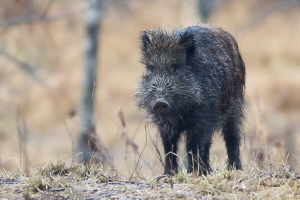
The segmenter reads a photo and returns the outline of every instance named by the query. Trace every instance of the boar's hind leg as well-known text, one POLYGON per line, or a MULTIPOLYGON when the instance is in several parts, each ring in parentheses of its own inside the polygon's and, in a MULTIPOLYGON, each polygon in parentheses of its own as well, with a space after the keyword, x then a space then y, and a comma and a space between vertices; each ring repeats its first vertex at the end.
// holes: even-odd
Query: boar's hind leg
POLYGON ((178 149, 178 143, 180 136, 180 134, 169 136, 169 134, 161 134, 165 155, 165 159, 164 174, 172 175, 177 173, 178 171, 177 153, 178 149))
POLYGON ((240 150, 239 150, 241 138, 241 133, 242 117, 242 113, 241 109, 233 108, 235 109, 231 109, 231 111, 223 127, 223 133, 228 155, 228 167, 229 169, 233 167, 238 170, 242 169, 240 158, 240 150))
MULTIPOLYGON (((197 174, 200 175, 200 174, 207 175, 211 170, 209 162, 209 153, 211 145, 211 138, 200 137, 196 134, 188 133, 187 138, 186 149, 188 156, 188 173, 192 173, 192 172, 197 174)), ((212 134, 208 134, 209 137, 212 134)))

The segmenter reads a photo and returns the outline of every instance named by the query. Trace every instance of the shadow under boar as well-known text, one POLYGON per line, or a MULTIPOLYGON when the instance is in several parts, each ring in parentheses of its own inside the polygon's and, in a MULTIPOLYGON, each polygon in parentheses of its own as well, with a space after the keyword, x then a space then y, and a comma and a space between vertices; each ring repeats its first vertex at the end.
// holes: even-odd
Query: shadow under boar
POLYGON ((184 136, 186 143, 186 149, 188 157, 188 173, 207 174, 211 170, 209 162, 209 153, 212 142, 212 136, 216 131, 221 130, 223 134, 227 150, 229 168, 241 169, 240 150, 241 132, 244 115, 245 66, 239 51, 238 46, 233 36, 222 29, 207 25, 191 26, 184 29, 177 29, 169 31, 161 29, 156 29, 142 32, 140 37, 141 43, 141 61, 145 66, 146 70, 140 82, 135 96, 138 107, 146 110, 148 115, 157 127, 164 147, 165 159, 164 174, 178 173, 177 151, 179 142, 184 136))

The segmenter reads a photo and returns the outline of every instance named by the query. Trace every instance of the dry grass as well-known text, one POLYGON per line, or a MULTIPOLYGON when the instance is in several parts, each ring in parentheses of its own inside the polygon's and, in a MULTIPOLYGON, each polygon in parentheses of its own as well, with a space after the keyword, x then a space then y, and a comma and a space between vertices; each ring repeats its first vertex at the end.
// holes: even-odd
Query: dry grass
MULTIPOLYGON (((129 182, 126 178, 118 178, 115 183, 99 185, 99 180, 105 178, 101 176, 81 177, 77 174, 90 173, 89 169, 77 166, 72 171, 72 146, 78 134, 78 122, 81 116, 77 109, 80 93, 82 75, 84 35, 84 15, 85 1, 75 0, 55 1, 49 14, 61 13, 67 8, 78 10, 73 17, 45 23, 45 22, 8 27, 0 27, 1 34, 0 41, 1 47, 19 59, 33 66, 37 76, 45 82, 47 87, 0 55, 0 171, 4 182, 10 179, 10 171, 19 170, 19 174, 12 174, 13 184, 2 184, 0 189, 8 187, 11 194, 31 198, 35 195, 55 195, 56 191, 51 192, 51 188, 62 188, 59 183, 68 184, 63 191, 69 198, 76 190, 84 195, 84 187, 88 196, 93 192, 97 195, 104 191, 103 195, 107 195, 116 188, 123 192, 118 195, 123 195, 128 190, 128 196, 140 188, 150 190, 152 197, 166 196, 188 198, 194 195, 209 197, 216 196, 222 200, 222 195, 229 199, 254 198, 275 197, 293 198, 295 188, 299 190, 299 182, 295 185, 293 178, 281 178, 276 175, 286 171, 294 173, 282 165, 291 165, 297 172, 299 168, 300 120, 300 95, 300 62, 299 58, 300 46, 299 7, 294 7, 271 16, 255 27, 246 30, 242 29, 258 12, 263 12, 267 5, 259 5, 260 0, 246 1, 235 0, 218 8, 212 17, 212 24, 223 27, 235 34, 247 68, 246 98, 248 103, 247 120, 245 127, 245 139, 242 149, 242 159, 246 166, 243 172, 229 172, 219 167, 226 162, 225 146, 221 138, 217 135, 214 141, 211 158, 220 158, 219 164, 214 166, 215 172, 206 178, 192 178, 183 173, 177 179, 173 177, 174 184, 172 189, 169 183, 156 183, 149 179, 129 182), (21 118, 26 126, 26 141, 22 141, 18 133, 18 127, 23 128, 16 120, 21 118), (32 169, 54 160, 53 169, 49 166, 44 166, 40 172, 33 172, 32 169), (33 194, 31 185, 38 185, 37 194, 33 194), (27 170, 31 171, 27 178, 22 178, 27 170), (271 161, 271 169, 264 166, 271 161), (26 147, 26 152, 20 152, 20 148, 26 147), (55 163, 58 158, 65 162, 55 163), (27 197, 24 193, 29 186, 27 197), (75 190, 71 190, 73 182, 75 190), (58 177, 57 182, 52 177, 58 177)), ((135 168, 136 177, 156 176, 162 172, 162 167, 156 150, 160 148, 159 141, 156 137, 156 130, 143 117, 143 113, 137 110, 132 99, 136 86, 136 80, 141 74, 143 69, 139 63, 139 31, 163 25, 167 27, 194 25, 198 22, 194 9, 194 1, 162 1, 158 0, 150 1, 131 0, 127 6, 128 10, 110 6, 106 11, 101 33, 100 51, 95 116, 98 135, 111 154, 117 171, 129 178, 135 168), (127 127, 120 125, 119 114, 120 110, 127 127), (128 145, 128 140, 137 146, 128 145), (140 159, 139 154, 146 146, 140 159)), ((110 172, 103 171, 104 176, 109 177, 110 172)))
POLYGON ((0 195, 2 199, 15 199, 19 198, 28 199, 38 199, 42 198, 53 199, 150 199, 172 199, 176 198, 185 199, 300 199, 300 174, 295 172, 288 166, 282 166, 278 168, 271 165, 265 167, 269 169, 262 169, 252 164, 248 166, 242 171, 227 171, 225 166, 219 163, 215 163, 216 166, 223 166, 216 169, 208 176, 196 177, 183 171, 173 177, 164 177, 159 179, 139 178, 141 177, 129 179, 119 174, 114 170, 110 169, 104 169, 102 166, 89 164, 87 165, 72 165, 68 167, 62 162, 56 162, 31 171, 29 176, 23 176, 19 173, 15 174, 12 173, 0 176, 0 195))

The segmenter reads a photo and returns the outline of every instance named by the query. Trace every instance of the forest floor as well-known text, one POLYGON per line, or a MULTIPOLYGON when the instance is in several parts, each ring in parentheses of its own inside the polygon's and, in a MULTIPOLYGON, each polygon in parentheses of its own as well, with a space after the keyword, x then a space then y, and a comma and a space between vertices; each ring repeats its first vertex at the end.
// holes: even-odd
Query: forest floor
POLYGON ((46 165, 34 170, 30 170, 23 174, 17 173, 8 173, 0 176, 0 200, 9 199, 123 199, 216 199, 300 199, 300 174, 293 171, 289 166, 283 166, 275 169, 272 165, 268 165, 264 169, 253 166, 246 166, 243 171, 229 171, 225 169, 225 166, 218 169, 214 169, 210 175, 197 177, 187 174, 183 171, 176 175, 171 177, 163 176, 148 178, 135 176, 131 177, 123 177, 113 169, 105 169, 101 166, 97 165, 73 165, 68 167, 62 162, 57 162, 46 165))

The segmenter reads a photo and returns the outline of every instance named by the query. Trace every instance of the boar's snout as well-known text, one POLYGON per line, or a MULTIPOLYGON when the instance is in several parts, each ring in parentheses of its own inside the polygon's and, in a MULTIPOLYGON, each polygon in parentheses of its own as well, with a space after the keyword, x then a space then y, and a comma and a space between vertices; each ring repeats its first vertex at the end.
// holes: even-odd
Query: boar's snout
POLYGON ((165 114, 169 112, 170 110, 170 105, 163 99, 157 99, 154 104, 152 108, 155 114, 165 114))

